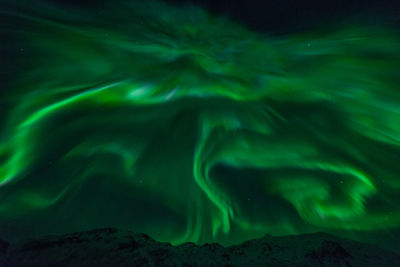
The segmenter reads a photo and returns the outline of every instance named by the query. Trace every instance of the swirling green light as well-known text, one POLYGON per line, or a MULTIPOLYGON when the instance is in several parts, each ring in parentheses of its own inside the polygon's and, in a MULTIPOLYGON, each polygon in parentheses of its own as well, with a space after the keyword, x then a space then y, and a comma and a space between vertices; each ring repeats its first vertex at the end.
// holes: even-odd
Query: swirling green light
POLYGON ((216 241, 229 244, 266 234, 295 234, 312 231, 360 231, 397 230, 400 224, 399 194, 400 126, 400 45, 397 33, 383 27, 375 28, 349 25, 327 33, 296 34, 277 38, 254 33, 231 21, 213 16, 195 7, 176 8, 157 3, 134 5, 122 2, 97 12, 93 10, 68 12, 61 8, 43 3, 33 9, 26 3, 5 5, 0 14, 13 26, 2 27, 2 34, 10 39, 1 46, 17 67, 3 70, 7 75, 1 95, 3 109, 0 132, 0 229, 4 236, 32 235, 79 230, 104 226, 115 226, 148 233, 158 239, 175 243, 216 241))

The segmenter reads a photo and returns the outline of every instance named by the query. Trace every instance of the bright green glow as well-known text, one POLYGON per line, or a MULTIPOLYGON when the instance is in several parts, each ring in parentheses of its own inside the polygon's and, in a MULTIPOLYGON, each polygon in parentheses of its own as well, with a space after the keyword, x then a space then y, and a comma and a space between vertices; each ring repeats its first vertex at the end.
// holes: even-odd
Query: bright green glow
POLYGON ((0 232, 2 236, 47 234, 107 226, 121 227, 147 233, 158 239, 175 243, 216 241, 229 244, 266 234, 295 234, 312 231, 357 231, 374 233, 379 230, 398 230, 400 225, 400 146, 400 45, 398 36, 388 29, 349 25, 323 34, 312 33, 270 38, 250 31, 230 21, 214 17, 195 7, 175 8, 152 2, 151 6, 120 4, 105 8, 102 13, 78 11, 74 14, 42 4, 34 10, 27 5, 0 8, 2 15, 16 27, 2 31, 11 37, 2 47, 17 66, 1 71, 8 74, 1 96, 0 160, 0 232))

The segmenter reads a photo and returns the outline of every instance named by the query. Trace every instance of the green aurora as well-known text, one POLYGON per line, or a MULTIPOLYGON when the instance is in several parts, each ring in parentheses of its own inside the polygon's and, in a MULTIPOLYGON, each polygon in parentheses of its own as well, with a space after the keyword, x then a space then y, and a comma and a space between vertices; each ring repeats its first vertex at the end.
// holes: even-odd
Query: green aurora
POLYGON ((111 226, 149 234, 156 239, 177 244, 189 241, 200 243, 215 241, 228 245, 268 234, 280 235, 322 231, 358 239, 374 240, 383 246, 386 241, 376 237, 400 232, 400 35, 389 27, 348 23, 322 31, 295 33, 278 36, 254 32, 226 18, 216 16, 194 6, 177 7, 155 2, 144 4, 119 1, 96 10, 67 8, 44 2, 12 4, 2 0, 0 8, 1 62, 0 123, 0 237, 11 239, 111 226))

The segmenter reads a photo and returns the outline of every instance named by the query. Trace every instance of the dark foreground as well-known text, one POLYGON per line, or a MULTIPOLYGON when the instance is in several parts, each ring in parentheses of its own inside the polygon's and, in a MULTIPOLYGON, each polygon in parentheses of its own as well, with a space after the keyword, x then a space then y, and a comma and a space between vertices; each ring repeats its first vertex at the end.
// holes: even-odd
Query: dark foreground
POLYGON ((156 241, 146 235, 112 229, 101 229, 91 231, 68 234, 60 236, 51 236, 11 245, 5 241, 0 241, 0 266, 132 266, 364 266, 400 266, 400 256, 394 253, 375 246, 342 239, 323 233, 319 233, 295 236, 274 237, 267 235, 263 238, 251 240, 236 246, 224 247, 217 244, 207 244, 200 246, 190 243, 174 246, 156 241))

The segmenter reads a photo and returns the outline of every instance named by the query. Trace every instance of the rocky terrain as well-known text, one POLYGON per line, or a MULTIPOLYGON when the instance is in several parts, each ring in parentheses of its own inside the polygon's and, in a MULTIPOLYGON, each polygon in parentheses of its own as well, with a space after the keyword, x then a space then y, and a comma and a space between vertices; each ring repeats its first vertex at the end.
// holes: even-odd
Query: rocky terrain
POLYGON ((193 243, 187 243, 177 246, 156 241, 146 235, 109 228, 56 236, 51 236, 13 244, 0 240, 0 266, 132 266, 358 266, 362 267, 375 266, 400 266, 400 256, 394 253, 369 244, 364 244, 349 240, 342 239, 323 233, 276 237, 267 235, 262 238, 251 240, 235 246, 225 247, 218 244, 211 244, 197 245, 193 243))

